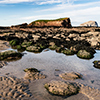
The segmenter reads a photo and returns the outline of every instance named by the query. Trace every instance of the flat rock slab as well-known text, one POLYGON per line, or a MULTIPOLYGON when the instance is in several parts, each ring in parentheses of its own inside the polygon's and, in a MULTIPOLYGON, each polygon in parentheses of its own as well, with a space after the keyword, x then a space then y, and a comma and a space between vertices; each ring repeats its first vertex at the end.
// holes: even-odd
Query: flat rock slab
POLYGON ((0 100, 19 100, 26 96, 26 97, 30 97, 31 96, 31 92, 30 94, 28 87, 29 82, 24 80, 13 77, 9 77, 1 76, 0 79, 0 100))
POLYGON ((46 75, 41 74, 43 73, 37 72, 26 72, 25 77, 23 78, 33 80, 41 79, 45 79, 46 77, 46 75))
POLYGON ((75 94, 77 94, 79 90, 79 87, 75 84, 70 82, 56 81, 52 81, 50 82, 45 84, 45 88, 51 93, 57 95, 65 96, 69 96, 75 94))
POLYGON ((62 79, 67 80, 71 80, 78 79, 82 78, 82 75, 79 73, 72 72, 68 73, 63 73, 59 75, 62 79))
POLYGON ((46 75, 44 75, 41 73, 39 73, 41 72, 34 68, 27 68, 24 70, 26 73, 24 78, 27 79, 33 80, 42 79, 46 78, 46 75))

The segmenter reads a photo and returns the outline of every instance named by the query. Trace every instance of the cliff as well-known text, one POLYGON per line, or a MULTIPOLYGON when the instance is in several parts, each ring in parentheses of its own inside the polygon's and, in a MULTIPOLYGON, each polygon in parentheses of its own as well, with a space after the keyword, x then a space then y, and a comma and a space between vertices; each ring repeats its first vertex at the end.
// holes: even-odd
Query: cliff
POLYGON ((71 26, 70 18, 58 18, 60 19, 52 20, 37 20, 32 22, 27 26, 32 27, 65 27, 70 28, 71 26))

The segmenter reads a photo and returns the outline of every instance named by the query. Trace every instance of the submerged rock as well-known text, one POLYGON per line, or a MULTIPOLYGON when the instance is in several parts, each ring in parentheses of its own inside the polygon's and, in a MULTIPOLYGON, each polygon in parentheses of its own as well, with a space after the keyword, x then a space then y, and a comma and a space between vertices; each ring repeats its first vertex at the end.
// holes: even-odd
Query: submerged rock
POLYGON ((26 73, 24 78, 27 79, 34 80, 38 79, 42 79, 46 78, 46 75, 42 75, 44 74, 40 73, 41 72, 36 69, 36 68, 27 68, 24 70, 26 73))
POLYGON ((57 95, 65 96, 69 96, 75 94, 77 94, 79 90, 79 88, 76 84, 68 82, 58 81, 52 81, 50 82, 45 84, 44 87, 51 93, 57 95))
POLYGON ((79 79, 83 77, 82 76, 80 73, 71 72, 69 73, 63 73, 59 75, 62 79, 69 80, 79 79))
POLYGON ((81 58, 85 59, 89 59, 93 58, 93 55, 89 52, 88 52, 85 50, 80 50, 77 54, 78 57, 81 58))
POLYGON ((100 61, 94 61, 93 64, 94 62, 94 67, 97 68, 99 68, 100 70, 100 61))
POLYGON ((0 60, 12 60, 17 59, 22 57, 22 54, 18 52, 11 50, 6 50, 8 51, 0 52, 0 60))

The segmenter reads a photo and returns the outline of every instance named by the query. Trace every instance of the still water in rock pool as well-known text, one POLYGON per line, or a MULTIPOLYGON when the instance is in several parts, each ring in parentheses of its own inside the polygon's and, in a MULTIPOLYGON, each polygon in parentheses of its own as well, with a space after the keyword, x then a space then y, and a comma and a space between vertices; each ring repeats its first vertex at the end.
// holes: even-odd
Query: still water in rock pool
POLYGON ((35 68, 39 70, 44 74, 48 76, 46 77, 50 79, 50 80, 55 79, 62 79, 58 77, 60 73, 67 72, 73 72, 71 71, 80 73, 84 76, 82 77, 84 78, 75 80, 76 81, 93 87, 98 88, 100 89, 100 69, 97 69, 93 67, 93 63, 91 63, 95 60, 99 60, 100 58, 100 50, 96 50, 96 52, 94 56, 96 56, 92 59, 88 60, 81 59, 79 58, 75 55, 71 56, 67 56, 61 53, 57 53, 54 51, 50 50, 48 51, 43 51, 40 53, 35 54, 35 53, 24 51, 24 57, 23 55, 22 59, 15 61, 9 62, 7 66, 4 66, 4 67, 0 69, 1 71, 0 70, 0 75, 5 75, 5 73, 10 73, 10 75, 13 75, 19 78, 23 78, 25 74, 25 72, 23 70, 26 68, 31 68, 31 67, 35 68))

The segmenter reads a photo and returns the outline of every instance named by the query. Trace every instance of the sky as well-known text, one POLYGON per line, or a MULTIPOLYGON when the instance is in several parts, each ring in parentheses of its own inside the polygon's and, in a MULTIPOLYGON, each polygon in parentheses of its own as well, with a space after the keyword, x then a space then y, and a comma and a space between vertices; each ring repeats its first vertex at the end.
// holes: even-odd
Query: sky
POLYGON ((28 23, 28 24, 32 22, 33 21, 41 19, 54 19, 68 17, 70 18, 72 26, 78 26, 83 23, 89 21, 97 21, 98 25, 100 25, 100 0, 0 0, 0 26, 7 26, 16 25, 24 23, 28 23))

